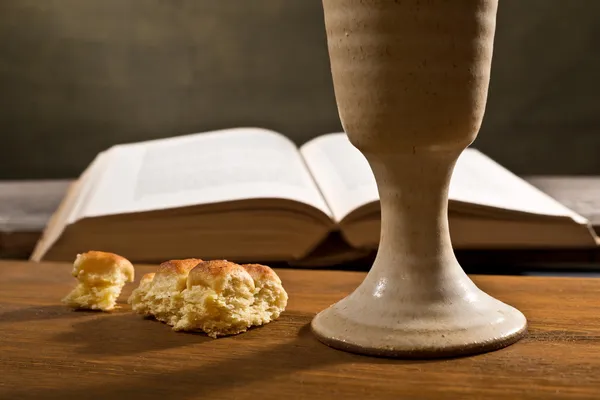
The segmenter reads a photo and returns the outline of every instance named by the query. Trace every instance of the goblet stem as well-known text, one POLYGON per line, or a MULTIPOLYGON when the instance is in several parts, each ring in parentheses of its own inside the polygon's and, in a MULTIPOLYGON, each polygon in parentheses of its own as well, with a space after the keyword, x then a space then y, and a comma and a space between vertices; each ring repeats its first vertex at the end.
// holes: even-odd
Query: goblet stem
POLYGON ((453 167, 460 152, 440 152, 432 151, 420 154, 400 154, 366 155, 375 176, 379 190, 381 209, 381 234, 378 256, 374 268, 381 264, 391 264, 398 265, 397 272, 402 278, 417 274, 432 273, 436 276, 443 264, 454 257, 450 237, 447 212, 448 190, 453 167))
POLYGON ((453 167, 460 152, 431 151, 418 154, 366 154, 375 176, 380 191, 382 224, 380 245, 376 259, 366 278, 353 293, 317 315, 312 323, 313 330, 319 339, 332 347, 364 354, 421 358, 468 354, 501 348, 520 339, 526 333, 526 319, 518 310, 497 300, 480 290, 464 272, 457 261, 452 248, 447 217, 448 188, 453 167))
POLYGON ((451 175, 461 150, 451 151, 428 151, 412 154, 398 154, 366 155, 375 176, 379 189, 381 208, 381 233, 378 253, 365 284, 376 289, 379 298, 394 297, 393 301, 404 301, 397 298, 410 298, 411 303, 417 302, 424 304, 447 301, 454 296, 463 298, 476 289, 457 261, 452 247, 448 221, 448 194, 451 175), (385 293, 380 283, 382 279, 389 281, 402 282, 402 292, 385 293))

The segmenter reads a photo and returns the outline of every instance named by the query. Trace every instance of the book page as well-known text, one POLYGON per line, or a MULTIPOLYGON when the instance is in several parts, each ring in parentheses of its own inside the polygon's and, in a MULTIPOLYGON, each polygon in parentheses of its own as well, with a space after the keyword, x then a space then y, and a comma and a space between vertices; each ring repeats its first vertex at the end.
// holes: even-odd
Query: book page
MULTIPOLYGON (((585 219, 534 187, 475 149, 467 148, 458 160, 451 180, 449 198, 451 202, 459 202, 486 207, 490 209, 515 211, 535 215, 571 218, 580 223, 585 223, 585 219)), ((369 203, 379 201, 376 182, 368 162, 359 150, 352 145, 344 133, 334 133, 321 136, 306 143, 301 149, 302 154, 338 222, 356 209, 369 203)))
POLYGON ((379 197, 376 182, 370 167, 365 157, 353 146, 344 133, 333 133, 318 137, 306 143, 301 147, 300 151, 323 194, 334 216, 335 221, 339 222, 351 212, 359 207, 371 202, 379 201, 379 197))
POLYGON ((107 167, 112 159, 111 155, 114 154, 114 150, 110 149, 98 154, 93 161, 82 174, 78 181, 78 187, 76 196, 72 205, 69 207, 65 222, 68 224, 72 223, 77 220, 82 213, 82 211, 89 201, 97 185, 105 172, 107 167))
POLYGON ((104 168, 109 157, 109 151, 105 151, 98 154, 79 177, 69 188, 59 207, 52 216, 35 248, 30 257, 32 261, 40 261, 48 249, 53 245, 63 232, 67 225, 75 221, 80 209, 85 205, 85 201, 89 196, 92 191, 94 183, 98 181, 104 170, 104 168))
POLYGON ((110 160, 89 198, 77 214, 76 218, 155 210, 247 199, 280 198, 306 203, 329 215, 330 211, 320 193, 294 143, 282 135, 271 131, 255 128, 239 128, 115 146, 110 151, 110 160))
POLYGON ((580 223, 586 223, 585 219, 540 190, 519 177, 474 148, 468 148, 461 155, 455 167, 451 182, 449 196, 450 200, 476 204, 489 207, 543 216, 568 217, 580 223))

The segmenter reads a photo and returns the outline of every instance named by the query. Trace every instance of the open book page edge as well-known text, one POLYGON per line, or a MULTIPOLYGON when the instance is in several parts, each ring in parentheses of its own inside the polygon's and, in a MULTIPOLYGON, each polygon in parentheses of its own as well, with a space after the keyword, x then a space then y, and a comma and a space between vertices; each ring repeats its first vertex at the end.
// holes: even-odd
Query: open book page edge
POLYGON ((78 194, 78 190, 81 183, 79 179, 70 184, 65 196, 58 207, 52 215, 36 244, 29 258, 30 261, 38 262, 42 261, 46 253, 58 239, 64 230, 66 225, 64 222, 66 219, 66 214, 70 212, 78 194))
POLYGON ((152 139, 143 141, 123 143, 117 144, 111 147, 121 148, 125 147, 143 147, 149 145, 155 145, 166 144, 174 142, 180 143, 186 141, 195 139, 199 137, 203 137, 220 135, 224 133, 238 133, 249 132, 270 134, 284 139, 294 146, 297 147, 295 143, 286 136, 276 131, 264 128, 256 127, 236 127, 234 128, 226 128, 202 132, 197 132, 162 138, 152 139))
POLYGON ((491 210, 502 210, 513 213, 517 215, 527 215, 554 218, 568 218, 579 224, 587 224, 588 220, 555 199, 551 196, 534 186, 509 170, 476 148, 470 147, 464 150, 463 156, 475 156, 503 175, 503 178, 510 179, 512 183, 520 186, 521 188, 538 197, 549 204, 556 210, 556 214, 551 214, 528 209, 523 209, 508 207, 503 207, 499 205, 489 206, 491 205, 468 200, 463 200, 450 196, 449 200, 464 209, 471 207, 487 208, 491 210))
POLYGON ((314 137, 308 140, 301 145, 300 148, 301 149, 304 147, 313 145, 315 143, 323 140, 328 137, 346 136, 347 135, 343 132, 329 132, 314 137))
POLYGON ((331 211, 332 216, 334 221, 341 221, 343 218, 336 211, 336 207, 328 197, 323 187, 319 183, 318 172, 311 163, 310 163, 305 154, 308 149, 316 145, 327 137, 338 135, 338 133, 327 133, 315 137, 307 141, 301 145, 298 149, 304 164, 306 168, 309 172, 319 191, 323 199, 331 211))
MULTIPOLYGON (((451 185, 449 196, 449 208, 467 213, 471 212, 478 215, 485 215, 491 218, 506 218, 567 219, 579 224, 587 224, 586 219, 513 173, 477 149, 469 147, 463 153, 453 176, 454 181, 451 185), (511 198, 510 191, 507 198, 507 189, 502 192, 507 202, 502 200, 502 196, 495 198, 490 198, 489 189, 478 189, 477 181, 458 181, 461 173, 468 173, 479 165, 489 170, 495 179, 499 179, 498 186, 512 189, 517 193, 511 198), (479 196, 468 196, 469 189, 474 191, 479 196), (536 199, 540 202, 540 208, 536 209, 535 203, 536 199), (526 203, 519 204, 519 198, 526 203), (462 192, 461 187, 468 191, 462 192)), ((323 196, 334 213, 336 220, 340 222, 347 219, 353 220, 357 213, 361 214, 360 210, 372 203, 378 201, 377 193, 361 199, 357 204, 341 209, 331 194, 327 195, 327 188, 321 188, 323 196)), ((305 159, 316 156, 323 143, 329 140, 349 140, 344 132, 334 132, 321 135, 309 140, 300 147, 300 152, 305 159)), ((321 181, 320 168, 315 167, 312 162, 306 162, 314 178, 320 185, 331 186, 321 181)), ((469 179, 468 175, 462 175, 465 179, 469 179)))
POLYGON ((110 156, 114 157, 114 151, 112 148, 99 154, 82 175, 81 180, 81 186, 76 201, 70 209, 69 213, 66 217, 65 224, 69 224, 74 222, 80 218, 84 209, 91 197, 97 185, 103 177, 103 174, 109 164, 110 156))
POLYGON ((473 216, 484 217, 489 219, 520 220, 536 220, 559 221, 565 221, 571 223, 575 222, 577 224, 586 224, 588 220, 577 220, 568 215, 559 215, 537 214, 529 212, 512 209, 496 208, 492 208, 486 205, 459 200, 449 199, 448 206, 449 211, 455 213, 467 216, 473 216))
POLYGON ((333 214, 334 220, 339 224, 356 211, 364 206, 379 200, 378 190, 368 162, 349 140, 344 132, 333 132, 320 135, 304 143, 300 148, 300 153, 303 157, 333 214))
POLYGON ((30 257, 30 261, 41 261, 47 252, 61 236, 65 228, 70 224, 74 214, 81 208, 86 197, 93 188, 93 184, 101 174, 111 149, 99 153, 78 178, 69 187, 58 208, 53 214, 47 224, 30 257))
POLYGON ((114 151, 114 165, 110 165, 105 176, 95 185, 99 188, 91 202, 85 202, 89 207, 84 207, 79 216, 98 216, 132 212, 142 212, 218 202, 231 200, 248 200, 264 198, 296 200, 317 208, 331 218, 331 212, 299 152, 297 146, 288 138, 274 131, 260 128, 235 128, 208 132, 113 146, 110 151, 114 151), (187 200, 182 201, 182 196, 163 196, 168 192, 163 192, 160 197, 155 197, 153 201, 148 201, 136 199, 132 182, 136 182, 143 162, 144 153, 150 149, 160 152, 166 146, 171 147, 186 146, 187 142, 216 144, 220 141, 234 140, 238 137, 251 138, 255 135, 265 138, 271 136, 278 139, 269 139, 272 143, 277 143, 288 151, 294 152, 295 156, 289 162, 290 168, 302 167, 296 170, 303 183, 293 188, 289 185, 286 190, 293 189, 292 191, 280 191, 278 182, 270 184, 266 181, 259 184, 249 181, 222 186, 228 191, 222 192, 214 187, 208 191, 195 189, 187 194, 187 200), (107 187, 117 185, 122 198, 130 200, 115 205, 113 200, 106 202, 108 192, 114 192, 107 187), (202 142, 205 138, 210 142, 202 142))
POLYGON ((188 205, 179 207, 141 211, 136 211, 83 217, 75 222, 83 222, 88 223, 92 221, 134 221, 142 219, 147 220, 162 220, 175 217, 187 216, 185 218, 196 217, 200 217, 204 215, 213 215, 238 213, 242 214, 258 212, 283 212, 291 215, 295 214, 304 218, 310 218, 320 225, 332 230, 336 226, 329 216, 318 209, 310 205, 303 202, 281 198, 252 198, 254 199, 235 200, 204 204, 188 205))

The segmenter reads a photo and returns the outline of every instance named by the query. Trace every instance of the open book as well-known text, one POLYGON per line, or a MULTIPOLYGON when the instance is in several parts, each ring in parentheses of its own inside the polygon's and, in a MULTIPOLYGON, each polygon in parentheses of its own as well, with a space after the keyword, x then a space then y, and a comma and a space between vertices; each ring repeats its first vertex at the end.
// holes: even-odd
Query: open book
MULTIPOLYGON (((376 249, 379 241, 380 215, 377 186, 367 161, 342 133, 327 134, 313 139, 299 148, 283 135, 268 130, 253 128, 238 128, 115 146, 99 154, 71 189, 49 224, 32 256, 33 260, 72 260, 76 253, 94 249, 119 253, 136 262, 154 262, 186 257, 221 258, 242 262, 259 261, 301 262, 315 257, 326 263, 332 263, 376 249), (336 237, 336 246, 326 245, 330 237, 336 237)), ((453 246, 458 249, 576 248, 597 246, 598 241, 588 221, 511 173, 475 149, 469 148, 460 157, 451 180, 449 214, 453 246)))

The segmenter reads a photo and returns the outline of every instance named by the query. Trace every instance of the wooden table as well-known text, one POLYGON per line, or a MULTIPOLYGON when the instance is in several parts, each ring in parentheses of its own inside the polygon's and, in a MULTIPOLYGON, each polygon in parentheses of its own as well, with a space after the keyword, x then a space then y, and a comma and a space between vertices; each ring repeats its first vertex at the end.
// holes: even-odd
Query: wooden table
MULTIPOLYGON (((528 338, 508 348, 496 352, 463 358, 429 361, 414 361, 371 358, 338 351, 322 345, 310 334, 309 323, 315 314, 354 289, 365 274, 357 272, 289 270, 278 271, 290 296, 288 308, 278 321, 237 336, 213 340, 201 334, 174 333, 168 326, 133 315, 127 305, 115 313, 73 312, 62 306, 59 301, 76 282, 70 275, 70 265, 17 262, 0 262, 0 399, 108 399, 112 398, 143 399, 282 399, 288 396, 293 399, 432 399, 453 398, 507 399, 600 398, 600 279, 480 276, 473 278, 484 290, 521 309, 531 322, 528 338)), ((136 280, 153 268, 136 267, 136 280)), ((128 284, 120 300, 125 300, 134 286, 128 284)))

